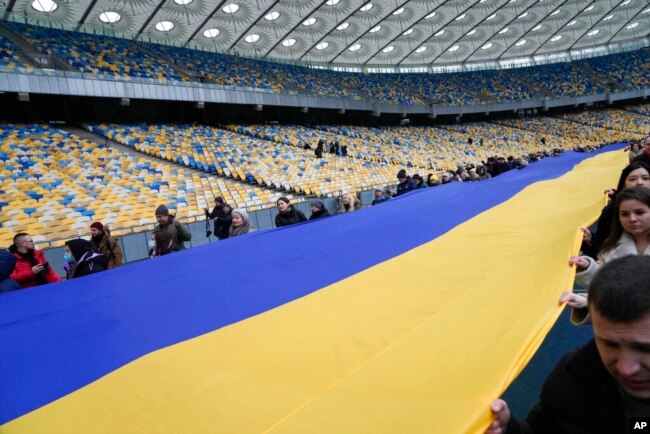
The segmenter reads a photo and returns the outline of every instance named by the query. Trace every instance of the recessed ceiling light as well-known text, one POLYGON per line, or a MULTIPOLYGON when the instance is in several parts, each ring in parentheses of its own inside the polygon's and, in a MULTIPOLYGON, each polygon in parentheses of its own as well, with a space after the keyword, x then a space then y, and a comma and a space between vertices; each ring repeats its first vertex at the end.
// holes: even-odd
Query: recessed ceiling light
POLYGON ((405 10, 405 8, 404 7, 400 7, 400 8, 393 12, 392 15, 396 16, 402 14, 405 10))
POLYGON ((522 13, 521 16, 520 14, 518 18, 521 19, 526 18, 524 17, 528 16, 529 13, 527 12, 522 13))
POLYGON ((532 31, 536 31, 540 30, 543 26, 542 24, 539 24, 533 28, 532 27, 532 31))
POLYGON ((509 31, 509 27, 505 27, 505 28, 499 31, 498 33, 500 34, 504 34, 508 32, 509 31))
POLYGON ((162 22, 158 22, 155 26, 155 29, 161 32, 167 32, 171 31, 174 27, 173 23, 169 21, 160 21, 162 22))
POLYGON ((285 47, 290 47, 296 44, 296 39, 290 38, 283 41, 282 44, 285 47))
POLYGON ((265 20, 269 21, 273 21, 278 19, 280 15, 280 13, 276 11, 273 11, 264 16, 265 20))
POLYGON ((614 16, 615 15, 611 14, 609 15, 605 17, 604 17, 602 21, 607 21, 611 20, 614 16))
POLYGON ((58 7, 57 3, 51 0, 34 0, 31 4, 32 8, 40 12, 46 13, 50 13, 55 11, 58 7))
POLYGON ((620 6, 624 6, 630 3, 632 1, 630 0, 626 0, 620 4, 620 6))
POLYGON ((515 44, 518 47, 520 47, 526 44, 527 42, 527 40, 525 39, 523 39, 519 41, 515 44))
POLYGON ((593 30, 587 33, 587 35, 591 37, 596 35, 598 34, 600 30, 598 29, 594 29, 596 30, 593 30))
POLYGON ((561 9, 558 9, 554 11, 550 14, 550 16, 554 16, 560 13, 561 9))
POLYGON ((466 16, 466 14, 464 13, 460 15, 453 20, 458 21, 459 21, 465 18, 466 16))
POLYGON ((423 18, 426 19, 427 19, 427 20, 432 18, 436 15, 436 11, 434 11, 430 13, 423 18))
POLYGON ((260 35, 258 34, 249 34, 251 35, 247 35, 244 39, 245 42, 249 43, 253 43, 257 42, 260 38, 260 35))
POLYGON ((595 6, 593 5, 591 5, 584 10, 586 12, 593 10, 591 9, 594 9, 595 6))
POLYGON ((357 43, 350 47, 349 48, 348 50, 352 52, 354 52, 360 49, 362 45, 357 43))
POLYGON ((372 9, 374 5, 370 2, 360 8, 359 10, 363 12, 366 12, 372 9))
POLYGON ((444 34, 445 33, 445 29, 441 29, 441 30, 435 33, 434 36, 440 36, 444 34))
POLYGON ((174 0, 175 3, 184 6, 189 5, 193 0, 174 0))
POLYGON ((302 25, 305 26, 310 26, 317 22, 316 18, 312 17, 311 17, 304 21, 303 21, 302 25))
POLYGON ((482 50, 486 50, 492 47, 494 45, 490 42, 488 42, 488 43, 482 46, 481 48, 482 50))
POLYGON ((573 25, 577 24, 577 20, 573 20, 566 25, 568 27, 575 26, 573 25))
POLYGON ((418 48, 414 51, 417 53, 421 53, 427 50, 427 46, 422 46, 418 48))
POLYGON ((630 30, 636 28, 639 24, 639 22, 635 22, 633 23, 629 24, 631 25, 626 26, 626 29, 630 30))
POLYGON ((228 14, 233 14, 239 10, 239 5, 235 3, 230 3, 221 8, 221 10, 228 14))
POLYGON ((644 10, 640 13, 645 14, 650 13, 650 8, 648 8, 644 10))
POLYGON ((491 15, 484 20, 486 21, 491 21, 497 17, 497 14, 493 14, 491 15))
POLYGON ((343 23, 337 27, 337 30, 342 30, 340 31, 347 29, 349 27, 349 23, 345 22, 346 23, 343 23))
POLYGON ((556 42, 562 39, 562 35, 555 35, 557 36, 553 36, 550 40, 552 42, 556 42))
POLYGON ((470 36, 476 33, 478 31, 475 29, 473 29, 467 33, 467 36, 470 36))
POLYGON ((451 47, 447 50, 450 52, 454 52, 457 51, 460 47, 459 45, 455 45, 451 47))
POLYGON ((369 30, 369 33, 374 33, 378 32, 381 28, 382 26, 380 25, 378 25, 369 30))
POLYGON ((121 15, 119 13, 112 11, 106 11, 101 13, 99 17, 100 21, 105 22, 103 23, 113 24, 117 22, 121 19, 121 15))
POLYGON ((318 50, 322 50, 326 49, 329 45, 329 43, 327 42, 319 42, 321 43, 317 44, 315 48, 318 50))
POLYGON ((388 46, 383 49, 382 50, 383 53, 389 53, 393 51, 395 47, 393 46, 388 46))
POLYGON ((341 1, 339 0, 327 0, 326 5, 331 6, 333 6, 339 3, 341 1))
POLYGON ((216 28, 212 28, 208 29, 203 32, 203 36, 206 38, 213 38, 217 37, 220 33, 220 30, 216 28))
POLYGON ((412 28, 411 28, 407 30, 402 33, 403 36, 407 36, 412 33, 413 33, 414 29, 412 28))

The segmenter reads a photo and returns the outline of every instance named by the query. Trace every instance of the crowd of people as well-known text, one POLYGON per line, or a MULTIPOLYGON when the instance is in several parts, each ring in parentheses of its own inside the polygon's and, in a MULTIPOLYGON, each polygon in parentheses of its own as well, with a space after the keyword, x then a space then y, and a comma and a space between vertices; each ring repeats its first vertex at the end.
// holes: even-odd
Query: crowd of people
MULTIPOLYGON (((569 257, 569 265, 576 267, 576 283, 588 289, 587 293, 563 292, 559 301, 572 308, 570 321, 577 325, 592 324, 595 338, 582 347, 565 355, 547 379, 542 389, 540 401, 530 412, 525 420, 518 420, 511 413, 506 402, 501 399, 494 400, 490 407, 496 418, 485 434, 567 434, 580 432, 601 434, 634 432, 634 421, 648 423, 650 415, 650 135, 642 141, 643 148, 630 146, 630 151, 635 152, 628 166, 623 169, 616 189, 607 190, 611 200, 602 211, 594 231, 580 227, 583 234, 582 254, 569 257)), ((648 425, 636 425, 636 430, 648 425)))
MULTIPOLYGON (((579 268, 578 281, 583 281, 583 275, 592 276, 604 245, 612 250, 612 241, 607 242, 611 223, 619 211, 616 192, 626 191, 625 198, 630 187, 650 187, 650 137, 646 137, 640 145, 633 143, 629 151, 634 157, 631 164, 623 170, 618 186, 611 193, 613 200, 604 210, 593 233, 584 227, 583 256, 571 260, 579 268)), ((559 155, 559 149, 557 154, 538 154, 517 158, 492 157, 480 165, 459 166, 456 172, 443 173, 442 177, 430 173, 425 180, 418 174, 408 175, 404 168, 397 173, 398 184, 394 187, 377 188, 374 192, 373 206, 418 189, 432 187, 457 181, 464 182, 486 179, 516 168, 522 169, 532 162, 551 155, 559 155)), ((90 226, 90 239, 71 239, 65 243, 64 265, 66 278, 71 279, 118 267, 123 264, 123 254, 119 244, 108 228, 100 222, 93 222, 90 226)), ((34 249, 32 237, 26 233, 19 233, 14 236, 10 250, 0 258, 1 292, 61 281, 57 274, 49 265, 42 252, 34 249)), ((153 258, 186 249, 184 243, 191 240, 192 235, 186 226, 163 204, 155 209, 156 225, 148 242, 149 257, 153 258)), ((207 227, 207 237, 214 235, 219 241, 253 232, 254 228, 245 209, 232 207, 220 196, 216 196, 212 210, 204 208, 206 223, 212 220, 213 232, 207 227)), ((288 197, 282 196, 276 202, 278 212, 275 218, 275 227, 281 227, 331 216, 321 198, 310 201, 310 213, 309 217, 293 205, 288 197)), ((346 213, 361 209, 361 202, 354 192, 343 192, 339 197, 336 213, 346 213)), ((569 302, 577 308, 584 307, 585 301, 578 299, 569 302)), ((625 231, 617 231, 624 240, 629 238, 625 231)), ((317 147, 323 147, 325 142, 321 139, 317 147)), ((643 194, 637 193, 640 198, 636 202, 643 201, 643 194)))

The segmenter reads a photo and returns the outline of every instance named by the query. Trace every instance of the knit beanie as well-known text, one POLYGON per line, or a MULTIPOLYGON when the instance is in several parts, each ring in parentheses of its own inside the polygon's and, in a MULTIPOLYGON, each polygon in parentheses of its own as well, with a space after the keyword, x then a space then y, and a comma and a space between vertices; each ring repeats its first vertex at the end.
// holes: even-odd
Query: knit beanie
POLYGON ((161 205, 156 208, 155 213, 156 216, 160 215, 163 216, 168 216, 169 214, 168 208, 164 205, 161 205))
POLYGON ((249 221, 249 217, 245 209, 241 208, 235 208, 232 212, 234 215, 235 213, 240 215, 244 221, 244 223, 248 223, 249 221))
POLYGON ((321 210, 324 208, 324 204, 322 200, 318 199, 317 199, 315 200, 314 200, 310 203, 311 207, 314 207, 320 210, 321 210))
POLYGON ((98 230, 101 232, 105 231, 104 230, 103 224, 100 222, 93 222, 90 226, 91 230, 93 228, 98 230))

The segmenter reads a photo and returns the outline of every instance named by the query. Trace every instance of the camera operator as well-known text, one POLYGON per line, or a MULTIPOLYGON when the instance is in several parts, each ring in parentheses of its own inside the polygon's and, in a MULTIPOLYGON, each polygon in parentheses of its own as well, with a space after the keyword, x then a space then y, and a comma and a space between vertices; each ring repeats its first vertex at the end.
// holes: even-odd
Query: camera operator
POLYGON ((155 213, 156 219, 159 224, 155 226, 154 231, 159 230, 165 231, 169 233, 171 237, 174 249, 179 251, 185 249, 184 242, 191 240, 191 234, 188 229, 183 226, 178 218, 174 215, 169 213, 169 211, 166 206, 161 205, 156 208, 155 213))
POLYGON ((208 208, 204 208, 206 218, 213 220, 214 224, 214 235, 220 240, 227 239, 229 236, 230 227, 232 223, 232 208, 225 202, 221 196, 217 196, 215 199, 215 206, 211 212, 209 212, 208 208))

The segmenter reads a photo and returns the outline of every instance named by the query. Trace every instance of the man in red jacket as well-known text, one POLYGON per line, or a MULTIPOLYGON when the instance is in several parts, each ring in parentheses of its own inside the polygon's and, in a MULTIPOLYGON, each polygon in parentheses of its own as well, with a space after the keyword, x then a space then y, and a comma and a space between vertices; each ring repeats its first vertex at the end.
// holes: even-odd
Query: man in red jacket
POLYGON ((13 243, 8 250, 16 257, 16 265, 10 277, 19 283, 22 288, 27 288, 39 285, 62 281, 59 277, 49 265, 46 260, 42 251, 35 250, 33 241, 30 235, 26 233, 17 233, 13 239, 13 243))

